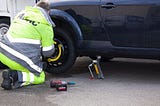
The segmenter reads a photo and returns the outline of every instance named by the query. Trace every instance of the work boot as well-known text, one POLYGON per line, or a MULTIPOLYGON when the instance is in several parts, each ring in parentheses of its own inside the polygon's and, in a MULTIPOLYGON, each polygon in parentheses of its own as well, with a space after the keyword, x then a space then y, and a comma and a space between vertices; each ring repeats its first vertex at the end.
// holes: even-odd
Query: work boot
POLYGON ((12 78, 11 78, 9 70, 4 70, 6 71, 3 71, 2 75, 3 81, 1 85, 1 87, 5 89, 6 90, 11 90, 12 88, 12 78))
POLYGON ((22 86, 23 82, 16 81, 13 85, 14 90, 15 89, 24 87, 22 86))
POLYGON ((13 86, 15 82, 18 81, 18 72, 16 70, 12 70, 11 69, 10 74, 13 80, 13 86))
POLYGON ((3 81, 1 85, 1 87, 5 89, 6 90, 11 90, 12 89, 12 85, 18 80, 18 76, 17 71, 9 70, 5 70, 5 72, 4 70, 2 74, 3 80, 3 81))

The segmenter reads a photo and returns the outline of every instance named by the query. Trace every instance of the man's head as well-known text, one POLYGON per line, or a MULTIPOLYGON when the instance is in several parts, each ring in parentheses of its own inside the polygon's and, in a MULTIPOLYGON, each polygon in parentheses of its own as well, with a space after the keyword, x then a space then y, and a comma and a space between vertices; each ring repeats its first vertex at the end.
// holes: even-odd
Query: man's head
POLYGON ((48 11, 50 10, 50 6, 49 2, 45 1, 40 1, 35 5, 42 8, 45 10, 48 11))

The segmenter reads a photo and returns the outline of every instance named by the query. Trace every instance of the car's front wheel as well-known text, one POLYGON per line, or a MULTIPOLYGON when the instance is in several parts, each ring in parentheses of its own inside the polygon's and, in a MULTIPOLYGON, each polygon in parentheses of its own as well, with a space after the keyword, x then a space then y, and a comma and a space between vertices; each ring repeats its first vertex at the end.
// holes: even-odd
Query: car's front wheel
POLYGON ((76 59, 76 55, 75 48, 73 41, 73 40, 69 34, 68 32, 63 29, 59 28, 55 28, 54 31, 54 39, 55 43, 54 41, 55 47, 55 53, 53 53, 52 57, 50 57, 44 60, 47 62, 47 67, 46 71, 50 73, 63 73, 68 72, 70 68, 71 68, 74 63, 76 59))

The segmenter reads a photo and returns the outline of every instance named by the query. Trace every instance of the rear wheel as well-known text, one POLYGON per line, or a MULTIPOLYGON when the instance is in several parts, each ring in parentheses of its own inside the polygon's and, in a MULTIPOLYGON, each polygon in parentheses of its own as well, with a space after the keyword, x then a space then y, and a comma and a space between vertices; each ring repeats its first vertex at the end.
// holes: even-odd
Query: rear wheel
POLYGON ((0 36, 4 36, 7 32, 9 28, 9 19, 0 19, 0 36))
POLYGON ((55 53, 51 56, 53 57, 50 57, 44 60, 47 62, 47 67, 46 71, 50 73, 63 73, 68 72, 70 68, 71 68, 74 63, 76 59, 76 56, 74 44, 72 39, 66 31, 60 28, 56 28, 54 29, 54 33, 55 49, 55 53))
MULTIPOLYGON (((0 19, 0 37, 4 36, 7 32, 9 28, 9 24, 10 26, 9 22, 10 24, 9 19, 0 19)), ((0 62, 0 68, 6 68, 8 67, 4 65, 4 64, 0 62)))

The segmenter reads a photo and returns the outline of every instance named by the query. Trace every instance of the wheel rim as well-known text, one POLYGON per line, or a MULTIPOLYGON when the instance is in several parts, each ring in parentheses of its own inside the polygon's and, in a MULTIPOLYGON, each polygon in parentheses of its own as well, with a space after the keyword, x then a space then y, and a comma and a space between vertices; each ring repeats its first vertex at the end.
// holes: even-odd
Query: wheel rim
POLYGON ((6 26, 2 26, 4 27, 0 27, 0 35, 1 37, 5 35, 7 32, 9 28, 6 26))
POLYGON ((49 66, 54 67, 59 67, 65 64, 67 61, 69 53, 68 46, 67 42, 61 37, 57 38, 54 39, 55 44, 54 42, 55 46, 55 53, 50 57, 46 59, 48 60, 46 60, 49 66))

